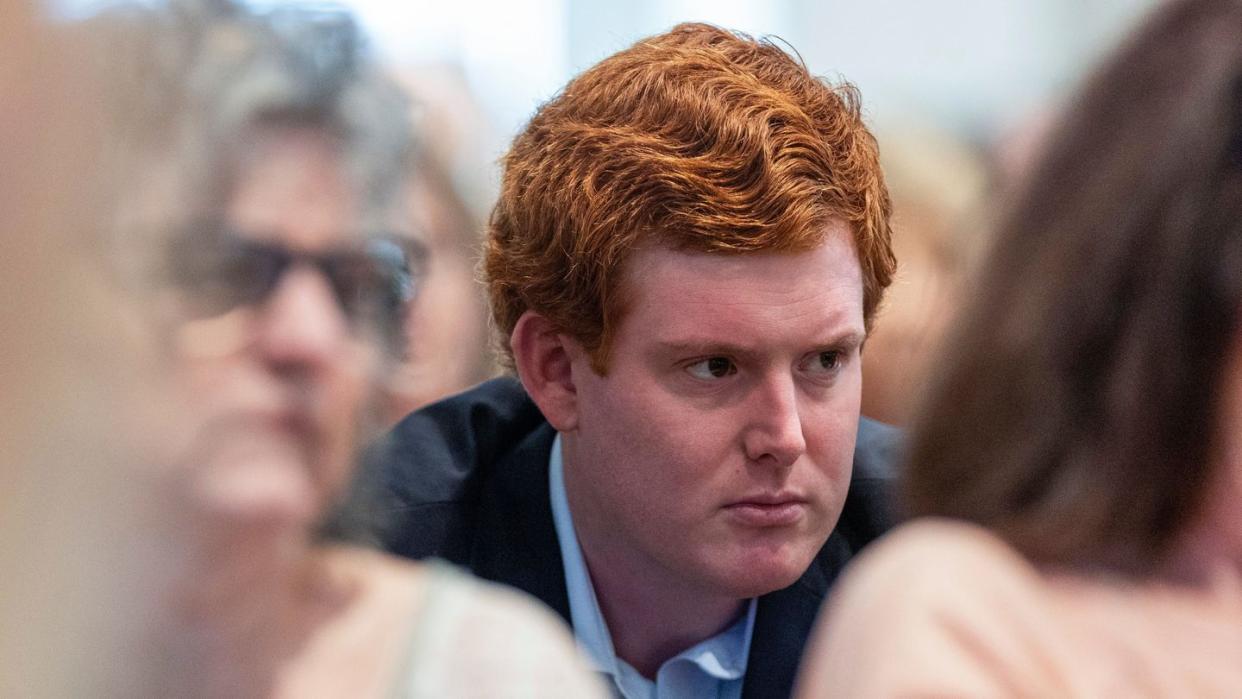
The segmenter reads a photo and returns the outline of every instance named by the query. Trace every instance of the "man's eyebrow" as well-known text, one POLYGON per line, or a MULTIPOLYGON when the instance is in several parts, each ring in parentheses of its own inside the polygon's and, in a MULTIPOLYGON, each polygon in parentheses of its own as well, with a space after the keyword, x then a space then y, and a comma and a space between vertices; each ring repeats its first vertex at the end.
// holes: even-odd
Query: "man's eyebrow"
POLYGON ((746 357, 759 354, 755 349, 731 343, 714 340, 687 340, 683 341, 664 341, 656 343, 657 353, 680 356, 705 356, 725 355, 737 357, 746 357))
MULTIPOLYGON (((660 354, 689 357, 704 357, 722 355, 743 358, 758 356, 763 353, 755 348, 724 341, 706 339, 700 340, 661 341, 656 343, 656 351, 660 354)), ((811 350, 816 348, 852 350, 861 347, 866 337, 864 332, 849 329, 835 334, 828 334, 819 340, 808 343, 806 349, 811 350)))
POLYGON ((854 349, 862 346, 867 337, 866 332, 854 331, 847 331, 838 335, 823 345, 829 347, 839 347, 847 349, 854 349))

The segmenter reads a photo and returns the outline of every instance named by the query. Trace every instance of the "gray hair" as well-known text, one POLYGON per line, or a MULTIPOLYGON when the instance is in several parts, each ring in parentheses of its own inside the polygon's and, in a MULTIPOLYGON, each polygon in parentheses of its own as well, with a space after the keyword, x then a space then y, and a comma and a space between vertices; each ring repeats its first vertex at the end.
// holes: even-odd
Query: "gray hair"
MULTIPOLYGON (((222 206, 249 135, 255 128, 288 126, 320 129, 337 141, 351 182, 359 197, 360 227, 378 229, 400 200, 414 145, 407 98, 400 88, 370 62, 365 41, 349 13, 327 2, 285 6, 261 16, 228 0, 171 0, 166 7, 155 9, 132 7, 101 19, 106 26, 108 52, 123 52, 121 59, 109 58, 119 66, 112 112, 119 125, 112 155, 120 173, 133 174, 119 186, 144 188, 144 180, 163 193, 157 208, 177 207, 154 217, 138 215, 148 223, 169 224, 169 220, 213 211, 222 206)), ((153 241, 124 224, 120 236, 145 245, 153 241)))

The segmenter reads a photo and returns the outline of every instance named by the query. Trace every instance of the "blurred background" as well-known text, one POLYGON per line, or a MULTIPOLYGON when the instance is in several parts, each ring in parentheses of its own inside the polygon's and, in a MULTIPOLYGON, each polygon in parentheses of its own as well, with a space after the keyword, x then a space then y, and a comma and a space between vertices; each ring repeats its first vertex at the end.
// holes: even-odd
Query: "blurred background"
MULTIPOLYGON (((848 79, 860 88, 867 117, 879 139, 895 207, 895 243, 901 267, 865 353, 864 414, 899 424, 905 423, 938 337, 957 302, 966 270, 984 243, 989 219, 1003 202, 1006 183, 1021 172, 1025 159, 1054 118, 1061 100, 1156 0, 872 0, 865 2, 814 0, 631 0, 625 3, 584 0, 405 0, 353 0, 329 5, 351 9, 371 37, 374 51, 411 90, 417 102, 415 123, 425 145, 413 186, 412 216, 430 254, 427 279, 408 323, 414 341, 405 365, 392 377, 390 418, 495 373, 487 346, 486 313, 473 273, 477 243, 498 183, 497 159, 534 109, 579 71, 644 36, 660 32, 681 21, 702 21, 780 40, 797 50, 812 72, 832 80, 848 79)), ((110 4, 103 0, 45 0, 48 11, 65 20, 85 17, 110 4)), ((280 2, 253 0, 258 9, 276 8, 280 2)))
MULTIPOLYGON (((577 72, 644 36, 662 31, 681 21, 704 21, 754 34, 779 36, 797 49, 813 72, 829 76, 843 75, 861 87, 876 125, 927 119, 975 138, 985 138, 1064 91, 1154 0, 940 0, 934 3, 906 0, 847 2, 836 0, 629 0, 625 3, 590 0, 459 0, 455 2, 348 0, 336 4, 350 8, 369 32, 378 51, 394 66, 405 68, 435 67, 462 81, 486 116, 489 133, 477 135, 496 153, 536 107, 577 72)), ((45 0, 60 16, 80 18, 108 4, 108 0, 45 0)), ((253 0, 250 5, 262 8, 282 4, 273 0, 253 0)))

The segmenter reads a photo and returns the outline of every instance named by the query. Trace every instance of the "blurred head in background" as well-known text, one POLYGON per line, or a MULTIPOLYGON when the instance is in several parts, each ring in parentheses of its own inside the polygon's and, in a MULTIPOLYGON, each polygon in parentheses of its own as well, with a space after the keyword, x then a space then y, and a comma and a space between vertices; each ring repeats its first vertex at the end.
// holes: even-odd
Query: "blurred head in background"
POLYGON ((949 341, 941 371, 911 440, 906 495, 912 514, 959 517, 992 529, 1029 558, 1042 564, 1194 578, 1212 559, 1242 561, 1242 319, 1242 45, 1242 5, 1234 0, 1193 0, 1168 4, 1091 82, 1057 129, 1004 221, 972 302, 949 341))
POLYGON ((140 264, 158 280, 155 315, 165 323, 178 379, 188 395, 196 425, 185 456, 193 503, 212 513, 310 524, 336 500, 349 476, 365 423, 374 421, 372 398, 382 370, 403 352, 402 314, 417 281, 408 260, 403 200, 410 145, 404 95, 361 57, 361 38, 348 14, 322 6, 281 8, 261 20, 224 2, 173 2, 134 48, 136 92, 147 102, 123 145, 125 202, 116 243, 125 260, 140 264))
POLYGON ((403 93, 368 61, 351 16, 322 4, 286 6, 266 15, 226 2, 185 0, 153 8, 117 10, 94 23, 99 46, 114 52, 117 88, 110 153, 120 211, 109 231, 113 251, 167 368, 167 391, 183 408, 168 437, 162 474, 167 501, 163 520, 143 534, 162 549, 160 580, 144 617, 155 621, 146 643, 159 651, 155 689, 136 695, 233 696, 461 695, 439 687, 512 683, 518 675, 581 695, 576 668, 558 629, 470 583, 329 538, 353 533, 344 495, 363 441, 379 426, 379 385, 403 354, 405 312, 418 281, 406 203, 412 136, 403 93), (423 614, 426 600, 466 594, 448 617, 423 614), (474 652, 495 672, 479 674, 477 661, 440 662, 474 652), (416 641, 434 629, 438 646, 425 648, 416 641))
POLYGON ((862 414, 891 424, 904 425, 911 419, 917 397, 922 393, 945 331, 966 297, 964 287, 971 261, 983 244, 984 197, 987 187, 984 163, 966 142, 928 126, 908 126, 878 135, 884 145, 881 158, 893 203, 893 246, 899 265, 863 354, 862 414))
POLYGON ((493 158, 478 153, 477 134, 490 128, 460 72, 443 66, 427 66, 400 75, 401 83, 409 88, 415 102, 417 151, 414 157, 407 199, 414 245, 425 249, 425 260, 417 299, 408 306, 405 323, 407 337, 405 358, 386 376, 386 419, 392 424, 419 407, 465 389, 495 373, 495 363, 488 339, 486 304, 483 288, 476 276, 485 213, 480 202, 492 203, 475 192, 488 187, 493 158))
MULTIPOLYGON (((367 683, 386 679, 366 664, 302 663, 299 648, 348 642, 330 622, 360 608, 376 577, 349 566, 328 575, 316 528, 339 501, 355 466, 356 452, 378 422, 376 400, 380 378, 402 353, 402 316, 418 282, 407 256, 404 198, 411 139, 405 96, 366 60, 359 33, 348 15, 324 5, 286 7, 262 16, 228 2, 184 0, 156 8, 121 7, 91 21, 87 32, 109 68, 110 123, 105 161, 117 210, 105 230, 110 257, 153 341, 167 403, 175 404, 176 425, 137 424, 160 436, 165 515, 144 534, 160 546, 158 603, 147 616, 156 621, 150 646, 161 648, 157 693, 193 686, 192 694, 231 696, 263 693, 326 668, 367 683)), ((395 626, 378 625, 366 640, 383 666, 395 626)))

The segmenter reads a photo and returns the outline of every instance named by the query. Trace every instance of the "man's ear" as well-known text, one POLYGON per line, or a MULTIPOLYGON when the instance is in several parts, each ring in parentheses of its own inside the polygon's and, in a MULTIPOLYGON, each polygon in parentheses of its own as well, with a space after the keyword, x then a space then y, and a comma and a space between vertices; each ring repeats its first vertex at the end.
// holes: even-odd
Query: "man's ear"
POLYGON ((510 337, 510 343, 518 376, 527 392, 551 425, 561 433, 576 429, 578 417, 577 394, 572 371, 570 340, 559 332, 548 319, 528 309, 518 320, 510 337))

